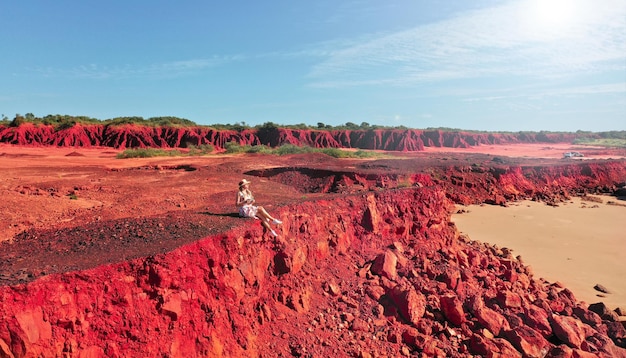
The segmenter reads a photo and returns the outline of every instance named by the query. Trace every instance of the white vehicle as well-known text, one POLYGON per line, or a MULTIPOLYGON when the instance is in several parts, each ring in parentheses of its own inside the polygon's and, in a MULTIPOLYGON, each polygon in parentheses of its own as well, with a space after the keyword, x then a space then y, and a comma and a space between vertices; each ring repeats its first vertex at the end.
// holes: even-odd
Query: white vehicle
POLYGON ((581 153, 577 152, 568 152, 564 153, 564 158, 582 157, 584 157, 585 156, 581 153))

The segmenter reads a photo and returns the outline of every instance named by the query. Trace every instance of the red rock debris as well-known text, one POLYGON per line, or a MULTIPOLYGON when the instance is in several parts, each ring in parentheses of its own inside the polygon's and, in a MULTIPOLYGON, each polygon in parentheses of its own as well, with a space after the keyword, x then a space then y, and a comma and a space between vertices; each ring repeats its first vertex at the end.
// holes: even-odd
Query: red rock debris
POLYGON ((81 271, 47 276, 27 284, 0 288, 0 357, 48 356, 115 357, 144 356, 190 357, 197 356, 350 356, 359 357, 412 355, 450 357, 481 356, 626 356, 622 333, 609 329, 610 321, 601 318, 577 302, 569 290, 535 279, 529 270, 509 254, 492 246, 466 240, 449 221, 453 204, 438 186, 346 195, 333 201, 305 202, 285 207, 277 213, 285 224, 280 227, 280 241, 252 242, 264 235, 260 226, 235 229, 188 244, 169 253, 81 271))
MULTIPOLYGON (((472 241, 459 233, 450 219, 455 203, 488 202, 505 205, 507 201, 528 198, 556 203, 578 193, 612 191, 626 176, 626 166, 622 160, 541 167, 515 166, 460 166, 428 170, 418 174, 385 174, 385 186, 373 175, 337 172, 331 180, 344 186, 322 185, 311 180, 310 187, 336 188, 334 197, 291 203, 272 212, 283 221, 277 241, 270 238, 259 225, 239 226, 204 237, 168 252, 75 271, 50 274, 23 284, 0 286, 0 357, 193 357, 197 356, 258 357, 396 357, 400 356, 443 357, 489 356, 494 357, 586 357, 626 357, 626 331, 614 313, 600 303, 585 306, 567 288, 535 278, 531 270, 504 248, 472 241)), ((287 174, 256 173, 272 180, 286 180, 287 174)), ((164 130, 170 138, 183 138, 174 130, 164 130)), ((293 173, 289 178, 305 185, 303 177, 293 173)))

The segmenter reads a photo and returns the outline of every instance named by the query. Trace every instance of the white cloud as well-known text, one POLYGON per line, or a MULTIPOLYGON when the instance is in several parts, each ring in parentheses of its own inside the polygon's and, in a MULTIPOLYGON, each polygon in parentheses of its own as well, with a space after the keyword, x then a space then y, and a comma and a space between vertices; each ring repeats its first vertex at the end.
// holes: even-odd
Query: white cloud
POLYGON ((589 0, 573 0, 561 3, 572 8, 562 9, 568 17, 560 19, 550 17, 559 16, 554 9, 540 9, 545 0, 524 0, 510 2, 497 7, 471 11, 441 22, 419 26, 402 32, 384 35, 330 52, 327 58, 312 69, 310 76, 314 81, 313 86, 324 87, 333 87, 370 84, 403 84, 467 78, 490 77, 506 75, 541 77, 565 76, 582 72, 596 73, 626 69, 626 2, 618 0, 607 0, 600 2, 589 0), (544 15, 543 20, 538 18, 537 11, 553 11, 544 15))

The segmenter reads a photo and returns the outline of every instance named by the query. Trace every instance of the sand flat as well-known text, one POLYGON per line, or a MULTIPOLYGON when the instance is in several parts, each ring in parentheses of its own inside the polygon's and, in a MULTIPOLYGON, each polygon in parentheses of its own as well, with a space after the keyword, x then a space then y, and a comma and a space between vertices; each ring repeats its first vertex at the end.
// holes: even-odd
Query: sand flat
POLYGON ((568 143, 517 143, 519 144, 493 145, 487 144, 466 148, 432 147, 424 147, 424 153, 440 153, 444 152, 453 153, 478 153, 499 156, 525 158, 563 159, 564 153, 575 151, 584 153, 584 157, 580 158, 569 158, 564 162, 574 162, 583 160, 602 159, 626 159, 626 150, 619 148, 609 148, 594 146, 580 145, 576 145, 568 143))
POLYGON ((460 231, 468 235, 471 239, 494 244, 512 249, 514 256, 521 255, 525 264, 531 266, 536 278, 542 277, 551 282, 559 281, 572 291, 578 300, 584 301, 589 304, 602 301, 610 307, 626 307, 626 225, 623 221, 626 217, 626 207, 606 204, 611 201, 625 204, 610 197, 601 197, 602 203, 590 202, 575 198, 554 208, 543 203, 529 201, 511 203, 509 207, 492 206, 488 205, 463 207, 469 213, 453 214, 453 220, 460 231), (599 292, 592 287, 600 283, 612 292, 604 297, 598 297, 599 292))

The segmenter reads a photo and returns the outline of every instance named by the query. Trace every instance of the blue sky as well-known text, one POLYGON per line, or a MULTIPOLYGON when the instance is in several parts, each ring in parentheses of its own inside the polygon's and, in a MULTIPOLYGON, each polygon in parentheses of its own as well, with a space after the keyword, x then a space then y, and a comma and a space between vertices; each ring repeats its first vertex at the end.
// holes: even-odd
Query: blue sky
POLYGON ((202 124, 245 122, 251 126, 270 121, 279 124, 341 124, 352 122, 416 128, 443 127, 483 130, 522 131, 626 130, 626 0, 467 0, 243 1, 120 1, 25 0, 0 3, 0 50, 0 112, 11 119, 18 113, 81 115, 103 119, 125 116, 178 116, 202 124))

